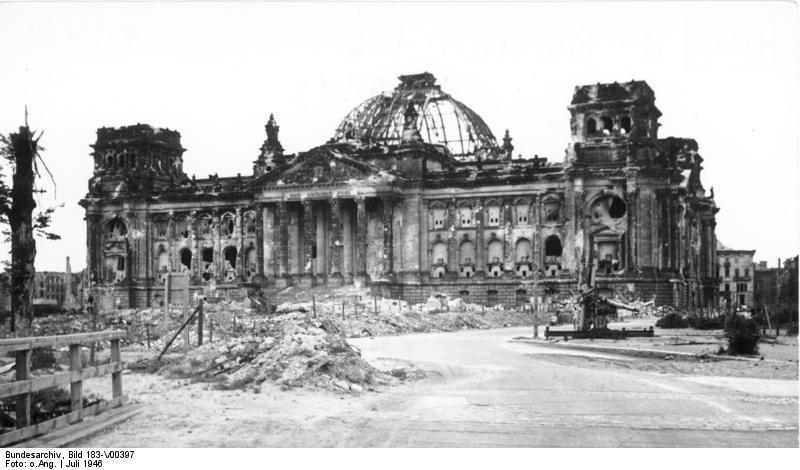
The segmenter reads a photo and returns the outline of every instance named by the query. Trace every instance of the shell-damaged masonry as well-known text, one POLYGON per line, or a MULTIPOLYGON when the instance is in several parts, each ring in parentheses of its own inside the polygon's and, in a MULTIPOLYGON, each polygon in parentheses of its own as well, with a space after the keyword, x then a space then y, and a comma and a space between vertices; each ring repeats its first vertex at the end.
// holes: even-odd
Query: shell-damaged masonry
POLYGON ((216 294, 237 299, 259 289, 269 292, 291 286, 367 284, 376 294, 420 303, 437 294, 462 297, 472 303, 514 303, 535 294, 552 295, 575 293, 590 275, 599 294, 634 297, 683 308, 716 304, 715 201, 701 184, 702 159, 692 138, 658 138, 659 116, 653 90, 643 81, 577 86, 569 106, 572 139, 562 163, 540 158, 514 158, 512 140, 507 130, 500 144, 480 116, 442 90, 431 73, 403 75, 393 92, 372 97, 346 115, 329 142, 293 156, 283 152, 276 120, 271 115, 266 125, 266 139, 249 175, 196 179, 183 172, 184 153, 178 132, 142 124, 98 129, 94 152, 94 173, 82 205, 86 210, 89 275, 103 308, 145 307, 161 302, 165 273, 188 273, 191 292, 215 290, 216 294))

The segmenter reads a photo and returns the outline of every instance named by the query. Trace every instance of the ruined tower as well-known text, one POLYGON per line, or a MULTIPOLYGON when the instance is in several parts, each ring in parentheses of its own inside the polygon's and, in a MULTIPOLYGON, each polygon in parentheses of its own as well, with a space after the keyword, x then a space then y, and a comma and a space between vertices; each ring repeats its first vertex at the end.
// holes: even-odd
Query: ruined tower
POLYGON ((267 139, 263 143, 259 157, 254 163, 253 170, 255 176, 260 176, 281 164, 285 163, 284 150, 279 140, 278 135, 280 127, 277 123, 273 114, 270 114, 269 120, 265 126, 265 131, 267 135, 267 139))
POLYGON ((97 130, 97 141, 93 144, 94 172, 89 184, 90 193, 99 194, 132 194, 160 189, 189 180, 184 173, 182 155, 185 150, 180 146, 180 133, 168 129, 154 128, 144 123, 116 128, 101 128, 97 130))

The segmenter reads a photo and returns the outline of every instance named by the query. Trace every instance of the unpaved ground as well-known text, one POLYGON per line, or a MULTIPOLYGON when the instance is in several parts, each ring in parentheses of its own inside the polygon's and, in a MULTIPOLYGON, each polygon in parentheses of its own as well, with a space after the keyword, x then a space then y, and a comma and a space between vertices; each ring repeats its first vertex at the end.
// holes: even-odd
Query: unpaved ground
MULTIPOLYGON (((722 330, 699 330, 691 328, 679 329, 665 329, 655 327, 655 337, 639 337, 622 340, 600 339, 570 339, 569 343, 644 349, 653 349, 702 355, 720 353, 720 348, 727 348, 727 341, 722 330)), ((798 379, 798 336, 781 336, 776 338, 768 336, 762 338, 759 344, 759 353, 751 358, 764 358, 766 362, 755 367, 767 366, 767 363, 776 362, 760 370, 770 369, 779 372, 773 372, 775 378, 798 379)), ((609 323, 609 328, 618 329, 625 328, 629 330, 648 328, 655 325, 656 318, 641 318, 618 322, 609 323)), ((572 329, 564 326, 552 329, 572 329)), ((742 369, 734 367, 736 375, 742 369)), ((770 376, 757 372, 755 376, 770 376)), ((544 336, 542 329, 540 329, 540 337, 544 336)), ((749 375, 745 372, 741 375, 749 375)))
POLYGON ((553 349, 508 341, 529 332, 529 327, 386 337, 352 340, 372 364, 388 357, 411 362, 430 371, 427 379, 357 395, 303 390, 282 391, 271 385, 262 387, 260 393, 213 390, 203 384, 139 374, 124 375, 124 391, 145 404, 145 411, 130 421, 79 444, 90 447, 263 446, 614 446, 703 446, 798 446, 798 381, 762 380, 718 377, 715 371, 696 368, 690 376, 683 371, 649 371, 619 363, 640 363, 640 359, 553 349))

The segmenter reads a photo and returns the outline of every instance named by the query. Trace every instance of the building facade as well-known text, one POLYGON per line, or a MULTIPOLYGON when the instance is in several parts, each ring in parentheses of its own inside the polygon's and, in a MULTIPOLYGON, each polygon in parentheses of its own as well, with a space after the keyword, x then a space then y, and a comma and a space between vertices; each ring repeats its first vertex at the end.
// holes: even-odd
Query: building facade
POLYGON ((768 267, 766 261, 761 261, 756 265, 754 275, 755 279, 754 290, 754 306, 757 312, 762 314, 766 313, 770 315, 773 320, 784 323, 797 323, 798 319, 798 255, 783 261, 779 259, 776 267, 772 268, 768 267))
POLYGON ((756 266, 753 259, 756 250, 737 250, 725 248, 717 250, 719 287, 719 294, 724 306, 736 309, 744 309, 748 310, 754 306, 754 285, 756 266))
POLYGON ((500 144, 478 114, 443 91, 430 73, 402 76, 394 92, 373 96, 347 114, 328 143, 294 155, 285 154, 273 116, 265 126, 267 137, 249 176, 196 178, 185 175, 179 132, 142 125, 99 129, 94 147, 94 172, 82 205, 86 208, 88 273, 97 297, 106 306, 148 306, 157 300, 166 273, 185 272, 192 289, 213 288, 224 295, 241 296, 251 289, 275 289, 287 286, 365 284, 378 294, 419 302, 433 294, 455 295, 479 303, 513 303, 534 293, 559 296, 589 283, 604 293, 655 298, 656 303, 690 307, 714 304, 718 293, 715 226, 716 205, 701 183, 702 160, 693 139, 658 137, 659 116, 653 91, 644 81, 576 86, 569 108, 572 139, 563 161, 514 158, 512 139, 507 130, 500 144))

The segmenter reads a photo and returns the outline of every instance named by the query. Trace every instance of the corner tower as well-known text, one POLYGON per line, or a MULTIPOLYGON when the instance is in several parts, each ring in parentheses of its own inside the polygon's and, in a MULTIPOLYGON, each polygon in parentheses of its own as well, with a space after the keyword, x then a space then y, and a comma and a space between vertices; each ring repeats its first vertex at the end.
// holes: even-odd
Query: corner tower
POLYGON ((159 189, 187 180, 182 167, 182 154, 186 150, 180 146, 180 133, 168 129, 154 128, 145 123, 115 128, 101 128, 97 130, 97 140, 93 145, 94 171, 89 183, 89 189, 91 194, 118 193, 135 193, 159 189))
POLYGON ((617 83, 576 86, 569 110, 571 114, 572 151, 568 158, 576 164, 598 164, 630 161, 644 155, 639 149, 643 147, 653 148, 658 137, 658 118, 662 115, 655 105, 655 94, 645 81, 631 81, 626 83, 617 83))

